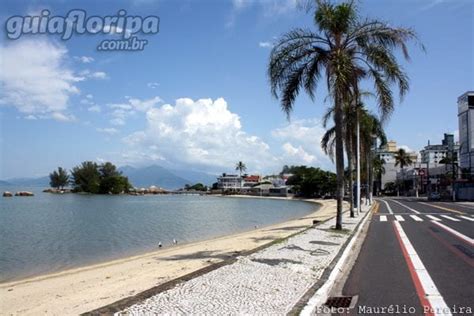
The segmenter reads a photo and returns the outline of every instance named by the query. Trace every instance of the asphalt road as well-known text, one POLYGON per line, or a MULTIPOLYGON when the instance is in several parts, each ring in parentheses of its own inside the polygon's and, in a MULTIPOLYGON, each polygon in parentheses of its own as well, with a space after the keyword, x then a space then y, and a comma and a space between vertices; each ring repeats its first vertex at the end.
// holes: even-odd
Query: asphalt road
POLYGON ((357 259, 343 288, 343 295, 358 296, 355 308, 350 310, 349 315, 379 315, 383 314, 402 315, 474 315, 474 205, 444 202, 431 202, 406 198, 386 198, 379 200, 379 209, 372 217, 368 233, 357 259))

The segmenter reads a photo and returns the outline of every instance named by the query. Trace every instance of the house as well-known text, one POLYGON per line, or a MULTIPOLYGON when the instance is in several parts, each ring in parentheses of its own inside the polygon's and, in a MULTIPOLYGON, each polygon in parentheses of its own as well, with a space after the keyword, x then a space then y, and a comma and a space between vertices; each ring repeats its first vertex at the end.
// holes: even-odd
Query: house
POLYGON ((223 172, 222 176, 221 176, 217 178, 218 188, 222 190, 238 190, 244 187, 244 178, 238 175, 229 175, 223 172))

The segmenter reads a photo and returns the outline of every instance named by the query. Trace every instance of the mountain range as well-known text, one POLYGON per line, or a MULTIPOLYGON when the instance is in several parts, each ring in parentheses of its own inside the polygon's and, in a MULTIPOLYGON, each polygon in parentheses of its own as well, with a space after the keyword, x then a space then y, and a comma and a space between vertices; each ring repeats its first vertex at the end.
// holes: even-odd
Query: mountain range
MULTIPOLYGON (((123 175, 128 177, 131 184, 136 187, 148 187, 153 185, 167 189, 176 189, 181 188, 188 184, 202 183, 206 185, 210 185, 216 181, 216 176, 201 172, 186 170, 180 170, 168 169, 158 165, 152 165, 145 167, 140 167, 124 166, 117 169, 123 173, 123 175)), ((49 187, 49 176, 43 176, 45 177, 33 178, 15 178, 3 180, 0 180, 0 186, 49 187)))

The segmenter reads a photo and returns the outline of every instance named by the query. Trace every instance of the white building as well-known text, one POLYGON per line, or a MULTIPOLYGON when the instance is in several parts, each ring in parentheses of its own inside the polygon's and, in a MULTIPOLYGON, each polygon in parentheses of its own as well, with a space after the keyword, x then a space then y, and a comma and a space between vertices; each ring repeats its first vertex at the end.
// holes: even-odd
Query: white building
POLYGON ((460 144, 459 149, 459 164, 462 169, 468 169, 472 175, 474 168, 474 99, 474 91, 469 91, 461 95, 458 99, 458 110, 459 132, 459 140, 460 144))
MULTIPOLYGON (((381 183, 380 185, 382 190, 384 189, 386 184, 390 182, 396 182, 397 178, 397 174, 400 170, 400 166, 395 166, 396 162, 395 157, 397 153, 398 149, 396 141, 388 141, 386 145, 382 148, 377 151, 377 155, 385 161, 384 165, 385 172, 382 176, 381 183)), ((408 153, 411 157, 413 162, 415 163, 417 159, 416 153, 408 153)))
POLYGON ((223 175, 217 178, 218 186, 219 189, 228 190, 236 190, 240 189, 244 186, 244 182, 243 177, 242 177, 238 175, 229 175, 224 173, 223 175))
POLYGON ((428 144, 424 149, 420 151, 421 157, 421 162, 427 164, 431 166, 438 166, 444 158, 450 158, 454 155, 455 161, 457 156, 459 148, 459 145, 454 143, 454 134, 445 134, 441 144, 431 145, 428 141, 428 144))

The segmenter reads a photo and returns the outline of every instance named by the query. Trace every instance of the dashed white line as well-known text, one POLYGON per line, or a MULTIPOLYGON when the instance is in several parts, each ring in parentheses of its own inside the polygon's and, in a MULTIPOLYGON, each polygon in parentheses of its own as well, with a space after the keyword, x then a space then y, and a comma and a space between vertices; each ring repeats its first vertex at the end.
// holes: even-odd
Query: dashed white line
POLYGON ((387 216, 381 215, 380 216, 380 221, 382 222, 386 222, 387 220, 387 216))
POLYGON ((434 216, 430 215, 426 215, 427 217, 434 221, 440 221, 442 220, 434 216))
POLYGON ((464 216, 460 215, 459 217, 460 217, 467 220, 472 221, 474 221, 474 218, 468 217, 469 216, 464 216))
POLYGON ((400 223, 398 222, 394 222, 395 229, 398 234, 402 248, 403 248, 406 260, 410 262, 412 267, 411 271, 416 277, 421 285, 422 289, 424 293, 417 293, 420 294, 424 294, 424 298, 428 301, 434 311, 434 315, 453 315, 448 311, 450 310, 437 288, 425 267, 404 231, 400 223))
POLYGON ((474 246, 474 239, 471 238, 462 234, 459 232, 447 226, 435 221, 432 221, 432 223, 442 228, 459 238, 465 241, 471 245, 472 246, 474 246))
POLYGON ((420 212, 403 204, 395 200, 391 200, 391 201, 396 203, 404 207, 413 212, 417 214, 420 214, 420 212))
POLYGON ((442 217, 448 219, 452 221, 459 222, 460 220, 449 216, 447 215, 439 215, 442 217))
POLYGON ((404 218, 400 215, 395 215, 395 219, 400 222, 400 221, 404 221, 404 218))
POLYGON ((408 215, 416 221, 422 221, 424 220, 419 217, 415 215, 408 215))
POLYGON ((385 204, 386 205, 388 210, 390 214, 393 214, 393 212, 391 208, 387 202, 388 201, 382 200, 385 204))

